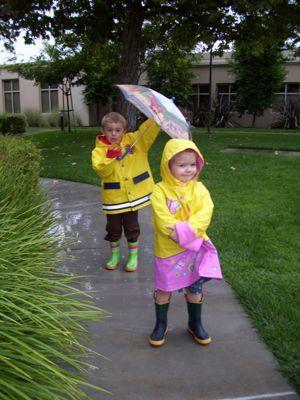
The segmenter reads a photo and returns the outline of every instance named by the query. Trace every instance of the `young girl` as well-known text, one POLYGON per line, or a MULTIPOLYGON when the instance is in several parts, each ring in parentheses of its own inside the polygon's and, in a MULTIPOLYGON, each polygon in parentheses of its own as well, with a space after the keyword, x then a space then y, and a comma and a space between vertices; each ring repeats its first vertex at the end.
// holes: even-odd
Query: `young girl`
POLYGON ((209 192, 201 182, 197 182, 197 178, 204 164, 203 157, 193 141, 182 139, 172 139, 167 142, 162 155, 161 168, 162 181, 155 186, 151 198, 155 236, 154 241, 154 251, 155 255, 154 268, 154 273, 156 324, 148 342, 154 346, 160 346, 164 344, 167 331, 167 315, 172 291, 185 289, 185 294, 189 318, 188 323, 188 330, 194 338, 197 343, 204 345, 211 343, 211 338, 202 326, 201 317, 201 310, 203 301, 202 284, 211 278, 222 279, 222 274, 216 249, 205 233, 212 219, 213 205, 209 192))

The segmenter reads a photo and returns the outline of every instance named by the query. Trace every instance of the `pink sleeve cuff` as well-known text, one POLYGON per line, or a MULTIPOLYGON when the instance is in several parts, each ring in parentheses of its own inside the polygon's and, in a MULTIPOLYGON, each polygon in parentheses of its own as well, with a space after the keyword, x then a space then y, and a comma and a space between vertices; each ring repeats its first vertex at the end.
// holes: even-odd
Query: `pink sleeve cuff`
POLYGON ((186 222, 178 222, 175 226, 179 242, 180 247, 197 252, 198 252, 203 242, 203 238, 197 238, 193 230, 190 226, 188 222, 184 221, 186 222))

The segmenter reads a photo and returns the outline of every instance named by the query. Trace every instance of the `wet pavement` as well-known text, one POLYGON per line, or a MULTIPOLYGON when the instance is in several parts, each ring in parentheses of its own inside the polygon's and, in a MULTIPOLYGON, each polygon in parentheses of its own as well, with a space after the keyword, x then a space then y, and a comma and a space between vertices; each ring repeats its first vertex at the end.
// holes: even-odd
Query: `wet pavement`
MULTIPOLYGON (((112 316, 101 323, 88 325, 93 341, 95 350, 110 360, 99 357, 93 361, 98 368, 91 371, 91 382, 111 391, 110 395, 100 392, 89 392, 93 400, 107 399, 124 400, 225 400, 283 399, 292 400, 299 398, 292 388, 278 371, 278 365, 273 356, 260 340, 229 286, 226 282, 207 282, 205 290, 205 303, 203 307, 204 326, 212 337, 212 343, 205 348, 195 343, 186 330, 187 315, 183 295, 179 293, 174 293, 169 313, 169 331, 166 343, 162 348, 153 348, 148 345, 147 338, 154 325, 154 310, 152 296, 152 250, 153 238, 150 207, 140 210, 139 216, 142 233, 140 246, 139 267, 136 273, 127 273, 122 270, 108 271, 102 268, 110 253, 107 243, 103 239, 105 232, 105 217, 100 210, 100 189, 92 185, 42 178, 41 183, 53 201, 53 207, 60 218, 60 229, 73 243, 68 250, 72 257, 66 261, 65 268, 72 272, 87 275, 81 287, 92 295, 96 304, 110 312, 112 316)), ((125 263, 127 251, 124 238, 122 244, 123 264, 125 263)))

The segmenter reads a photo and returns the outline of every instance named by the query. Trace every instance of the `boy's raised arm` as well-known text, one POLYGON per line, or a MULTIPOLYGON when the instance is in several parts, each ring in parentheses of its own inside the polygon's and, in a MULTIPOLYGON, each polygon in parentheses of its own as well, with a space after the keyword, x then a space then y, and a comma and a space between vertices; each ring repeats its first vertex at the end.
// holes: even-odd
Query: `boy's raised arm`
POLYGON ((161 129, 159 125, 152 119, 148 119, 142 123, 138 129, 138 130, 130 134, 132 138, 132 142, 134 142, 141 134, 140 138, 136 143, 136 147, 139 148, 143 151, 148 151, 157 137, 161 129))

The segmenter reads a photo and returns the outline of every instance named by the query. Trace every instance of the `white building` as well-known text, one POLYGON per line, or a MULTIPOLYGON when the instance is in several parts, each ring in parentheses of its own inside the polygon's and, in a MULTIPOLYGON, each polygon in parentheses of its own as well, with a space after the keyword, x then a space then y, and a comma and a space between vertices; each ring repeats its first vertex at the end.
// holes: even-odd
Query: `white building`
MULTIPOLYGON (((287 103, 289 99, 296 101, 300 104, 300 57, 290 57, 288 52, 283 53, 285 60, 283 65, 286 72, 283 86, 276 95, 276 101, 273 108, 267 109, 261 117, 256 117, 255 127, 270 127, 278 115, 276 106, 280 103, 287 103)), ((207 113, 209 98, 209 54, 205 53, 199 63, 194 63, 192 70, 193 75, 192 82, 191 108, 195 120, 199 116, 201 126, 201 119, 207 113)), ((221 100, 226 104, 232 104, 235 98, 234 77, 229 70, 229 65, 231 53, 227 52, 221 57, 217 56, 213 57, 212 68, 212 98, 221 100)), ((252 115, 245 115, 239 118, 238 114, 233 112, 233 115, 230 120, 234 125, 246 127, 250 126, 252 122, 252 115)))
MULTIPOLYGON (((0 112, 12 112, 14 113, 23 112, 27 109, 33 109, 45 114, 58 111, 66 108, 66 101, 61 91, 57 85, 45 86, 36 85, 34 81, 24 79, 16 73, 7 71, 3 69, 0 72, 0 112)), ((199 63, 195 63, 192 68, 193 74, 191 100, 192 122, 196 125, 204 125, 207 114, 209 95, 209 55, 205 54, 199 63)), ((230 59, 230 53, 226 53, 221 57, 214 57, 212 71, 212 97, 215 99, 222 99, 223 104, 231 104, 235 97, 234 84, 234 77, 230 74, 228 66, 230 59)), ((108 111, 112 107, 108 106, 104 108, 97 105, 88 107, 84 102, 83 92, 84 86, 72 87, 72 108, 84 126, 94 125, 98 125, 103 113, 108 111)), ((284 62, 284 67, 287 73, 285 77, 285 82, 280 92, 277 93, 277 101, 286 101, 291 98, 299 102, 300 96, 300 58, 293 57, 284 62)), ((270 127, 278 114, 272 108, 265 111, 263 116, 257 117, 255 126, 260 127, 270 127)), ((246 127, 251 125, 252 120, 252 116, 248 115, 239 118, 237 114, 233 114, 230 120, 234 125, 242 126, 246 127)))
MULTIPOLYGON (((0 72, 1 90, 0 103, 0 112, 9 112, 16 113, 23 112, 27 109, 36 110, 44 114, 48 114, 52 112, 58 112, 59 110, 66 109, 66 99, 58 85, 40 85, 31 80, 27 80, 15 73, 2 69, 0 72)), ((82 86, 74 86, 72 89, 72 97, 74 113, 80 118, 82 125, 87 126, 90 124, 89 117, 89 111, 88 106, 85 105, 82 91, 84 87, 82 86)))

